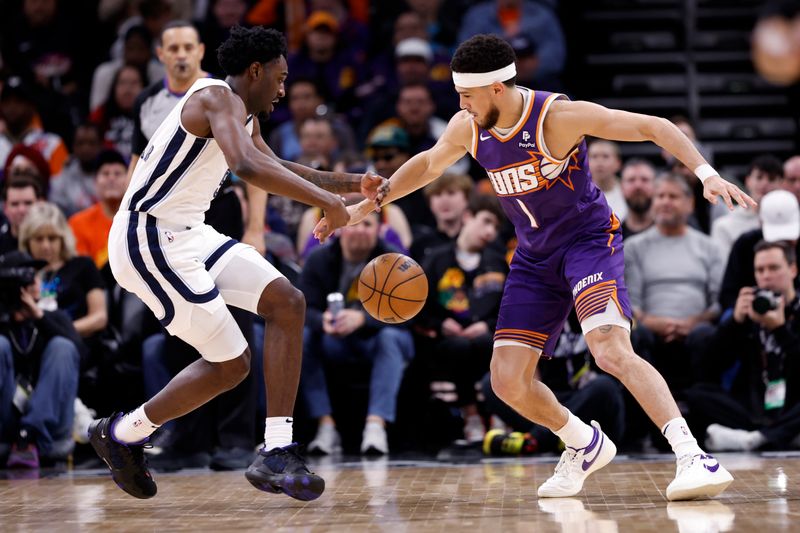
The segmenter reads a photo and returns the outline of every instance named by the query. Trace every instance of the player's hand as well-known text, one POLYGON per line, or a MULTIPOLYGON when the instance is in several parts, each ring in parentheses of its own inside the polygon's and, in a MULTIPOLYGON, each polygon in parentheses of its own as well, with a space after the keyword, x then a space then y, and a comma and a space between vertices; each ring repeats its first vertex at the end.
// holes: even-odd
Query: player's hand
POLYGON ((323 215, 324 215, 316 225, 313 231, 313 235, 322 243, 337 229, 347 224, 351 215, 345 206, 343 198, 335 195, 336 199, 326 208, 324 208, 323 215))
POLYGON ((463 328, 458 322, 453 319, 448 317, 443 322, 441 328, 443 336, 461 336, 463 332, 463 328))
POLYGON ((380 207, 376 200, 383 187, 388 187, 388 180, 378 175, 376 175, 367 170, 361 178, 360 189, 361 194, 369 200, 375 202, 378 209, 380 209, 380 207))
POLYGON ((489 329, 487 323, 484 321, 481 321, 474 323, 462 330, 461 336, 469 339, 473 339, 480 336, 488 333, 489 329))
POLYGON ((266 247, 264 235, 263 231, 247 229, 243 235, 241 241, 242 243, 253 246, 259 253, 260 255, 264 256, 266 253, 266 247))
POLYGON ((704 183, 704 196, 711 204, 716 205, 720 195, 729 209, 733 210, 734 206, 733 201, 745 208, 757 208, 757 203, 737 186, 725 180, 719 176, 713 176, 706 179, 704 183))
POLYGON ((366 319, 363 311, 352 309, 343 309, 337 313, 334 323, 335 335, 343 337, 353 333, 364 325, 366 319))
POLYGON ((741 324, 742 323, 753 314, 752 307, 755 289, 752 287, 747 286, 741 288, 734 307, 733 317, 736 322, 741 324))

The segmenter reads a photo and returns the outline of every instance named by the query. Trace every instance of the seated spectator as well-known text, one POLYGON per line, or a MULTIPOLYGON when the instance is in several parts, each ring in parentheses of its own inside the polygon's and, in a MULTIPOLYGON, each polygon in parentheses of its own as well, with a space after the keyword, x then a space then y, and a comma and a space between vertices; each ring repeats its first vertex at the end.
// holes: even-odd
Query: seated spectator
POLYGON ((20 226, 19 235, 19 247, 34 258, 48 263, 42 269, 41 295, 38 306, 47 310, 62 309, 69 315, 78 334, 84 338, 89 338, 101 332, 107 325, 106 297, 102 280, 99 272, 90 258, 76 255, 75 246, 75 239, 61 211, 53 203, 41 202, 33 206, 20 226))
POLYGON ((28 177, 37 181, 44 196, 47 196, 49 189, 50 174, 49 167, 40 152, 33 148, 22 144, 16 144, 9 154, 5 165, 3 174, 10 180, 20 177, 28 177))
POLYGON ((621 226, 623 237, 627 239, 650 228, 654 223, 652 211, 652 205, 656 172, 652 164, 648 160, 634 158, 627 161, 622 168, 620 187, 628 210, 627 215, 621 226))
POLYGON ((0 94, 0 114, 4 119, 6 128, 0 131, 0 166, 4 166, 13 146, 20 143, 35 149, 41 154, 48 163, 51 175, 59 174, 68 157, 68 150, 61 137, 53 133, 47 132, 43 129, 33 94, 33 89, 18 77, 11 77, 5 83, 0 94))
POLYGON ((412 257, 420 261, 434 248, 441 245, 455 242, 463 226, 463 215, 468 206, 474 183, 468 175, 458 174, 446 174, 424 187, 423 192, 428 202, 429 207, 436 221, 436 226, 416 225, 412 228, 414 232, 414 237, 410 252, 412 257))
POLYGON ((103 134, 104 143, 107 148, 114 149, 121 153, 125 158, 130 158, 132 151, 132 145, 135 128, 134 111, 134 106, 137 97, 145 87, 145 79, 143 75, 137 68, 126 65, 119 69, 113 79, 110 92, 106 101, 92 112, 89 118, 91 122, 99 126, 103 134))
POLYGON ((620 181, 617 175, 621 167, 621 160, 618 143, 603 139, 591 141, 588 150, 588 161, 593 182, 603 191, 609 206, 620 221, 624 221, 627 215, 628 208, 623 194, 621 190, 620 181))
MULTIPOLYGON (((594 365, 585 342, 577 315, 572 310, 560 335, 552 359, 543 359, 537 367, 535 378, 546 384, 554 393, 559 402, 581 419, 598 421, 608 437, 620 444, 626 429, 625 402, 621 385, 616 379, 597 370, 594 365)), ((559 453, 560 439, 545 427, 531 422, 523 417, 497 397, 491 386, 491 376, 488 372, 482 381, 481 389, 485 398, 486 411, 497 416, 514 431, 529 435, 525 448, 520 450, 521 442, 508 435, 501 429, 493 429, 486 434, 483 447, 484 453, 495 455, 512 455, 538 453, 559 453)))
POLYGON ((103 269, 108 261, 108 237, 114 216, 118 210, 127 186, 127 163, 120 153, 113 150, 106 150, 101 152, 96 161, 95 188, 98 201, 93 205, 77 213, 69 218, 69 225, 75 237, 75 244, 77 253, 92 258, 97 269, 103 269))
POLYGON ((48 195, 48 200, 59 206, 67 217, 81 210, 89 207, 96 202, 95 189, 95 162, 102 148, 102 134, 98 126, 88 122, 77 126, 73 141, 73 153, 61 173, 52 178, 48 195))
MULTIPOLYGON (((712 220, 711 236, 718 244, 724 256, 728 256, 734 243, 742 234, 760 227, 758 211, 737 206, 733 211, 712 220)), ((744 181, 745 190, 758 204, 767 193, 780 187, 782 183, 783 172, 780 160, 773 156, 766 155, 757 157, 751 164, 744 181)))
POLYGON ((205 54, 202 63, 202 69, 210 73, 213 77, 224 79, 226 74, 219 64, 216 51, 223 42, 229 37, 231 29, 237 25, 245 25, 245 17, 249 2, 245 0, 212 0, 202 3, 206 11, 200 18, 199 28, 201 39, 210 53, 205 54))
POLYGON ((476 384, 488 371, 493 349, 493 336, 508 269, 503 254, 488 246, 496 239, 503 214, 495 197, 479 196, 474 198, 462 214, 463 224, 456 240, 432 249, 424 256, 422 265, 429 282, 427 302, 414 327, 426 338, 422 341, 425 351, 417 355, 424 357, 432 384, 444 382, 454 384, 457 397, 454 403, 460 409, 464 422, 464 438, 469 443, 483 442, 485 427, 477 407, 476 384))
POLYGON ((287 97, 291 120, 282 123, 270 133, 268 143, 271 149, 282 159, 296 161, 301 152, 300 139, 300 128, 307 119, 324 116, 329 117, 339 149, 343 152, 355 151, 356 146, 353 132, 348 123, 339 116, 330 117, 325 99, 319 87, 310 79, 298 78, 293 75, 292 82, 287 91, 287 97))
POLYGON ((657 178, 653 203, 655 226, 631 238, 625 245, 625 279, 637 324, 631 337, 637 353, 652 363, 660 372, 673 390, 681 390, 690 384, 691 375, 687 370, 693 351, 702 349, 704 340, 711 332, 710 322, 716 319, 719 313, 718 295, 724 263, 715 243, 707 236, 688 226, 688 221, 693 209, 693 196, 683 177, 665 173, 657 178))
POLYGON ((788 241, 794 244, 800 254, 800 206, 795 196, 787 191, 779 190, 766 194, 761 201, 759 211, 759 218, 761 222, 761 228, 745 233, 735 241, 727 261, 720 292, 720 303, 723 310, 731 309, 734 305, 741 287, 752 286, 756 283, 753 268, 753 261, 755 245, 762 239, 769 242, 788 241))
MULTIPOLYGON (((404 130, 397 126, 389 125, 376 128, 370 133, 367 142, 367 153, 371 167, 375 173, 388 179, 411 157, 408 136, 404 130)), ((435 227, 435 220, 429 208, 421 190, 417 190, 392 203, 401 208, 407 219, 416 223, 435 227)))
POLYGON ((136 25, 131 27, 126 31, 124 39, 123 57, 119 59, 113 59, 101 64, 95 69, 92 80, 89 102, 89 110, 93 111, 99 107, 105 102, 113 84, 113 80, 117 72, 125 65, 133 66, 141 72, 146 73, 145 85, 164 78, 165 73, 164 66, 152 55, 153 39, 147 28, 141 25, 136 25))
POLYGON ((300 393, 311 417, 318 421, 317 434, 307 449, 312 452, 329 454, 338 450, 341 440, 336 428, 326 382, 325 361, 333 365, 353 360, 370 362, 372 366, 367 416, 360 448, 362 453, 388 454, 389 448, 385 425, 395 420, 397 397, 405 368, 414 355, 413 341, 410 333, 403 327, 387 325, 374 319, 363 310, 357 294, 357 286, 360 272, 370 259, 394 250, 379 238, 379 218, 375 212, 357 224, 342 228, 340 237, 315 250, 309 257, 302 272, 299 285, 305 295, 307 306, 303 343, 303 358, 300 393), (327 308, 326 299, 330 293, 341 293, 344 297, 344 308, 334 316, 327 308))
MULTIPOLYGON (((412 241, 412 235, 408 220, 403 212, 398 206, 390 204, 381 208, 380 215, 380 222, 379 237, 401 252, 406 253, 412 241)), ((297 234, 298 253, 303 261, 307 258, 312 251, 320 245, 319 241, 312 233, 315 226, 322 217, 322 210, 315 207, 306 209, 301 219, 297 234)), ((356 193, 351 193, 344 196, 348 201, 357 202, 364 198, 356 193)))
POLYGON ((312 117, 305 120, 300 129, 300 140, 301 151, 295 162, 318 169, 330 171, 335 166, 339 151, 338 142, 331 121, 324 117, 312 117))
POLYGON ((541 59, 536 80, 546 80, 559 77, 564 67, 566 59, 566 46, 561 24, 552 7, 546 3, 529 0, 498 0, 494 1, 485 1, 471 7, 464 15, 458 37, 458 42, 462 42, 477 34, 497 34, 509 39, 521 35, 527 36, 535 43, 541 59))
MULTIPOLYGON (((435 108, 431 90, 425 83, 411 83, 400 88, 395 108, 396 116, 381 123, 378 127, 385 126, 400 126, 408 135, 410 153, 415 154, 430 149, 444 132, 447 126, 447 121, 434 115, 435 108)), ((468 155, 464 157, 449 167, 446 172, 463 174, 469 171, 469 162, 468 155)))
MULTIPOLYGON (((359 139, 364 139, 377 125, 393 116, 396 110, 400 89, 408 85, 427 85, 433 104, 433 113, 440 117, 449 117, 458 111, 458 99, 453 90, 450 71, 434 65, 435 57, 430 42, 413 36, 398 42, 394 49, 394 71, 388 76, 388 81, 377 88, 361 86, 359 90, 365 92, 362 118, 357 132, 359 139)), ((383 76, 376 75, 381 81, 383 76)), ((372 84, 378 83, 373 79, 372 84)))
POLYGON ((781 449, 800 444, 800 305, 794 282, 798 273, 794 247, 785 242, 760 241, 755 248, 754 264, 756 287, 741 287, 733 312, 722 320, 714 337, 713 349, 707 352, 705 366, 719 371, 733 367, 733 375, 725 389, 711 379, 690 389, 686 394, 691 416, 689 422, 699 430, 707 428, 706 447, 712 451, 751 451, 765 446, 781 449), (770 297, 765 299, 762 291, 769 291, 770 297))
POLYGON ((67 314, 60 310, 42 310, 37 304, 40 292, 36 272, 45 263, 33 259, 25 252, 11 251, 0 256, 0 271, 13 270, 13 287, 4 287, 0 299, 4 314, 0 324, 0 441, 14 443, 7 461, 7 467, 38 468, 41 460, 64 460, 72 451, 74 444, 72 433, 75 400, 77 393, 80 358, 78 346, 82 344, 67 314))
POLYGON ((783 185, 786 190, 794 194, 800 202, 800 156, 793 156, 784 163, 783 170, 784 181, 783 185))
POLYGON ((363 52, 356 50, 341 38, 339 23, 335 16, 326 11, 318 10, 311 13, 307 19, 305 27, 306 32, 302 48, 297 52, 288 54, 288 68, 292 75, 313 80, 318 87, 326 87, 332 101, 336 102, 338 112, 346 112, 355 106, 354 90, 358 82, 361 68, 364 61, 363 52))
POLYGON ((2 188, 3 192, 3 213, 5 221, 0 228, 0 254, 19 249, 18 239, 20 226, 25 219, 31 207, 35 204, 45 200, 39 180, 26 176, 12 178, 5 181, 2 188))

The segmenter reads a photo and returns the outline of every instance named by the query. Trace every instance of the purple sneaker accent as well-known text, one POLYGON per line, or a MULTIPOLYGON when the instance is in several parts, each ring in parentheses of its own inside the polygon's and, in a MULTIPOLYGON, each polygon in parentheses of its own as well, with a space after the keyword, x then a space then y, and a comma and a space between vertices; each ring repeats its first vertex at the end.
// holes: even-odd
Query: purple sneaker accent
POLYGON ((595 446, 597 447, 594 457, 590 460, 584 460, 582 464, 582 469, 585 471, 589 469, 594 463, 598 457, 604 443, 604 435, 594 427, 594 431, 593 438, 589 445, 584 449, 584 456, 588 455, 590 452, 594 450, 595 446))
POLYGON ((713 473, 719 469, 719 462, 711 455, 704 454, 700 455, 700 459, 705 461, 706 460, 712 460, 716 463, 714 465, 710 466, 704 462, 703 465, 707 470, 713 473))
POLYGON ((17 444, 14 444, 7 460, 7 468, 39 469, 40 465, 38 454, 38 450, 35 444, 30 443, 20 449, 17 444))

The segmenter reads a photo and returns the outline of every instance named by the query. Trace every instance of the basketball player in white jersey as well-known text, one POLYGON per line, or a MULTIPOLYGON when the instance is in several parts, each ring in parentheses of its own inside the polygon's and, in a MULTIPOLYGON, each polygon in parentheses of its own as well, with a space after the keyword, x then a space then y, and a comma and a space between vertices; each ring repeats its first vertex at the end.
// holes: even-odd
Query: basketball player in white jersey
POLYGON ((305 304, 303 295, 253 248, 220 234, 204 223, 204 213, 228 170, 254 185, 323 209, 328 220, 337 227, 346 224, 349 217, 339 193, 357 191, 375 199, 381 177, 321 172, 279 160, 263 141, 254 114, 273 111, 275 102, 284 95, 284 81, 288 77, 284 36, 274 30, 258 27, 250 29, 236 28, 218 50, 219 63, 229 75, 225 82, 207 78, 197 80, 152 136, 138 162, 109 236, 109 262, 119 285, 138 295, 153 311, 167 330, 195 347, 203 357, 185 368, 161 391, 136 410, 95 421, 90 428, 90 441, 101 458, 107 463, 118 486, 137 498, 150 498, 157 492, 141 449, 159 425, 187 413, 237 385, 250 371, 250 351, 226 304, 258 313, 267 323, 263 358, 267 395, 265 445, 245 475, 259 489, 304 500, 316 499, 324 490, 324 480, 310 472, 292 444, 292 416, 300 371, 305 304))

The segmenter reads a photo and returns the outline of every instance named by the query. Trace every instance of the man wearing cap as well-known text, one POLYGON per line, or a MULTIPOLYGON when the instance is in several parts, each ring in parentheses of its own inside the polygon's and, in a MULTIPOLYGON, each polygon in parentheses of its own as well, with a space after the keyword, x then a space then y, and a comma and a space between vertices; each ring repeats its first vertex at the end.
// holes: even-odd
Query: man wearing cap
POLYGON ((339 23, 335 16, 326 11, 317 10, 311 13, 306 21, 305 27, 306 31, 303 48, 298 52, 290 54, 288 61, 288 69, 294 77, 310 79, 319 87, 325 87, 333 101, 337 102, 337 111, 342 112, 349 110, 356 104, 353 91, 358 81, 359 73, 364 60, 349 44, 341 41, 339 33, 339 23))
POLYGON ((83 343, 75 330, 70 317, 63 310, 42 311, 37 305, 40 289, 37 271, 45 265, 44 261, 34 260, 25 252, 13 251, 0 256, 0 274, 7 284, 0 293, 0 429, 0 457, 11 443, 10 453, 4 464, 9 467, 39 468, 40 459, 63 460, 73 450, 72 428, 79 373, 80 350, 84 350, 83 343))
POLYGON ((69 155, 64 141, 56 134, 44 131, 39 114, 37 110, 32 88, 20 78, 15 76, 8 79, 3 86, 0 95, 0 114, 4 117, 6 125, 6 131, 0 131, 0 167, 5 166, 6 160, 14 145, 20 143, 38 150, 48 162, 50 169, 50 175, 58 174, 61 170, 69 155))
POLYGON ((720 302, 722 309, 728 312, 733 308, 741 288, 755 285, 755 276, 753 264, 754 250, 757 243, 762 239, 769 242, 788 241, 794 245, 796 252, 800 255, 800 206, 794 194, 784 190, 775 190, 767 194, 762 198, 759 209, 761 228, 742 234, 734 243, 727 261, 720 291, 720 302))
POLYGON ((706 446, 713 451, 751 451, 766 446, 781 449, 800 444, 800 337, 800 303, 795 286, 798 274, 795 247, 784 241, 761 240, 754 248, 755 287, 747 286, 740 289, 733 311, 720 322, 711 349, 705 352, 704 366, 715 371, 705 383, 700 383, 685 392, 695 429, 706 428, 706 446), (739 365, 728 390, 722 388, 718 380, 720 374, 734 365, 739 365))

